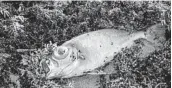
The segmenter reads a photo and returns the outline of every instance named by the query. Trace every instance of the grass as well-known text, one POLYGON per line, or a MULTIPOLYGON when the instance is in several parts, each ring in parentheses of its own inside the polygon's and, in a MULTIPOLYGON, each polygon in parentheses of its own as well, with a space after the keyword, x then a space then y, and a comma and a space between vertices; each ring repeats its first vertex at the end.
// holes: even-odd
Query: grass
MULTIPOLYGON (((171 63, 171 36, 169 36, 171 31, 171 1, 150 1, 136 2, 118 1, 114 2, 110 1, 105 1, 101 2, 91 1, 86 2, 84 1, 60 2, 46 1, 20 1, 16 2, 12 1, 7 2, 2 0, 0 3, 0 42, 1 40, 0 49, 0 53, 6 56, 0 56, 0 87, 5 88, 47 88, 58 88, 69 87, 72 83, 71 79, 61 79, 47 80, 44 78, 45 74, 41 69, 39 64, 41 60, 46 58, 46 56, 49 52, 48 48, 44 45, 49 43, 50 40, 53 43, 57 42, 58 45, 60 45, 64 42, 74 37, 84 33, 101 29, 106 28, 112 28, 120 30, 125 30, 131 32, 142 30, 146 29, 154 24, 161 23, 166 26, 168 30, 167 35, 168 39, 165 43, 163 49, 156 51, 152 53, 148 56, 143 58, 138 58, 139 54, 140 46, 134 46, 129 49, 125 49, 117 55, 111 63, 113 64, 113 68, 118 72, 113 74, 107 75, 110 78, 107 81, 106 75, 100 75, 100 82, 101 88, 113 87, 126 88, 170 88, 171 75, 171 71, 170 67, 171 63), (18 52, 19 49, 36 49, 36 51, 27 51, 18 52)), ((101 67, 102 69, 105 67, 101 67)))

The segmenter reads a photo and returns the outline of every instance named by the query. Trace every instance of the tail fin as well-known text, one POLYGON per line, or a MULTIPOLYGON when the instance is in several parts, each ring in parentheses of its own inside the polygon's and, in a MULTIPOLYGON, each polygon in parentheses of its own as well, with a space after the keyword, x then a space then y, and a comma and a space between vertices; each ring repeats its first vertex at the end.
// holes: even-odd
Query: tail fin
POLYGON ((138 57, 144 57, 148 56, 148 55, 156 50, 159 50, 163 48, 165 43, 171 36, 170 37, 166 37, 172 34, 169 34, 172 32, 168 31, 166 27, 160 24, 155 24, 157 25, 153 25, 153 26, 148 28, 145 33, 146 39, 142 39, 142 41, 144 44, 144 46, 142 48, 141 55, 138 57))
POLYGON ((163 47, 164 42, 167 40, 166 36, 167 32, 167 28, 161 24, 157 24, 155 25, 151 26, 153 27, 148 28, 146 32, 145 33, 146 37, 149 42, 154 43, 152 44, 158 47, 163 47))

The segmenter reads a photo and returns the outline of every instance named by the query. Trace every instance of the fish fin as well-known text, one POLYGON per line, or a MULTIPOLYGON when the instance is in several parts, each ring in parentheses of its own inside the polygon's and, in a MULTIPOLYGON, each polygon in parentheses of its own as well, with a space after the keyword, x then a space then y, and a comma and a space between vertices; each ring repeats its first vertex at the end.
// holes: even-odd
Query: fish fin
POLYGON ((148 41, 152 42, 153 44, 154 42, 154 46, 161 46, 162 47, 163 46, 163 42, 165 42, 167 40, 166 35, 165 37, 167 31, 167 27, 161 24, 157 24, 155 25, 151 26, 153 27, 149 27, 145 33, 146 36, 148 41))

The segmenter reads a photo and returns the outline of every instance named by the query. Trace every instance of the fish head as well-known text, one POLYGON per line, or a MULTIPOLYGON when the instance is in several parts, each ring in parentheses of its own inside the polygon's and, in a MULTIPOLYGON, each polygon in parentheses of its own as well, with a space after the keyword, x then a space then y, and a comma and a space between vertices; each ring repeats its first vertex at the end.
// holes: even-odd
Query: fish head
POLYGON ((43 69, 46 73, 46 78, 48 79, 59 78, 63 78, 67 76, 72 72, 73 72, 78 65, 77 52, 77 50, 72 47, 62 46, 58 46, 59 47, 55 47, 53 50, 53 52, 48 59, 42 62, 42 67, 43 69))

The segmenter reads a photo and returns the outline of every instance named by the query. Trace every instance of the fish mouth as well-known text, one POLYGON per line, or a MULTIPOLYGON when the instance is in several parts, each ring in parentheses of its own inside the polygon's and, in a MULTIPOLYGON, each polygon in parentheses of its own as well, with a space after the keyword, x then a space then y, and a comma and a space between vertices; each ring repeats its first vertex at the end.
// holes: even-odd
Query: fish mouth
POLYGON ((61 74, 63 69, 59 68, 58 64, 59 63, 52 59, 48 59, 41 62, 43 72, 44 72, 46 80, 47 79, 52 79, 56 77, 56 78, 60 78, 64 75, 62 74, 61 74), (55 69, 56 67, 56 71, 55 69), (57 68, 58 68, 58 69, 57 70, 57 68))
POLYGON ((46 60, 41 63, 42 64, 42 68, 46 75, 47 74, 50 72, 50 67, 49 69, 48 63, 51 61, 48 60, 46 60))

